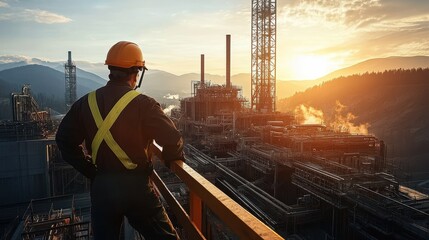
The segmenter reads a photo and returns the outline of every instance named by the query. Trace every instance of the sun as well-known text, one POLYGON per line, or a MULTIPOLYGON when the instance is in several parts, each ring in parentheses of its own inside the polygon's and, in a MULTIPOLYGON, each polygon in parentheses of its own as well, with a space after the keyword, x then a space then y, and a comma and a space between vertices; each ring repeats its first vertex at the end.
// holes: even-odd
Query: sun
POLYGON ((292 70, 296 79, 303 80, 310 80, 319 78, 335 70, 336 70, 336 65, 328 57, 319 55, 304 55, 298 56, 294 59, 292 66, 292 70))

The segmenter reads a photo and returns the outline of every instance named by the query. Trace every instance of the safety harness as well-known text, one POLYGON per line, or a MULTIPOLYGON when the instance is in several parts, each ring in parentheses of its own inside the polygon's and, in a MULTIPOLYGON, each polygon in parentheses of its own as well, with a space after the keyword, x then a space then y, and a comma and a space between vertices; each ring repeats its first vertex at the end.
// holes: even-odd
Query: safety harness
POLYGON ((98 130, 93 140, 91 145, 92 151, 92 160, 94 165, 96 164, 97 154, 100 146, 103 140, 105 141, 108 146, 116 156, 127 169, 135 169, 137 166, 137 164, 133 163, 129 157, 114 139, 110 131, 110 129, 120 114, 133 99, 139 95, 138 91, 131 90, 124 95, 120 99, 109 112, 105 119, 103 119, 100 113, 97 102, 96 97, 96 92, 94 91, 88 94, 88 101, 91 112, 96 124, 98 130))

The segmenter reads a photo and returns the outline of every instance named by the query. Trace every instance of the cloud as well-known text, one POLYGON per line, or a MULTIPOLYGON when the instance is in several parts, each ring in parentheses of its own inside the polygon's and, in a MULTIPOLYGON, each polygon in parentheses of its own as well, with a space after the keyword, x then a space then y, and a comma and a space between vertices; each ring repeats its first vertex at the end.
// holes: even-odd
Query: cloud
POLYGON ((9 7, 8 3, 7 3, 0 1, 0 8, 4 7, 5 8, 9 7))
POLYGON ((0 57, 0 63, 2 64, 6 63, 19 62, 23 61, 27 62, 31 60, 31 57, 20 55, 3 55, 1 56, 0 57))
POLYGON ((292 0, 294 1, 282 2, 279 5, 280 14, 285 16, 288 22, 303 26, 316 26, 322 22, 337 24, 343 24, 346 26, 360 28, 385 20, 399 19, 413 16, 426 15, 429 10, 429 1, 413 0, 404 1, 398 0, 350 0, 346 1, 342 0, 292 0))
POLYGON ((383 10, 382 6, 379 0, 355 0, 350 2, 345 2, 343 6, 344 12, 344 23, 349 26, 363 27, 371 23, 379 21, 384 18, 386 14, 379 10, 383 10))
POLYGON ((343 24, 349 26, 359 26, 374 22, 380 19, 380 16, 371 14, 382 7, 379 0, 354 0, 350 1, 336 0, 320 0, 316 1, 312 0, 306 0, 302 1, 293 1, 288 4, 280 4, 280 14, 285 14, 289 22, 302 26, 315 26, 319 25, 321 21, 325 22, 327 24, 343 24))
POLYGON ((280 25, 289 27, 285 30, 280 29, 279 33, 286 35, 289 42, 297 44, 302 49, 294 50, 300 54, 305 51, 315 54, 333 56, 333 60, 339 63, 345 67, 367 59, 380 57, 425 55, 429 55, 429 1, 413 0, 404 1, 398 0, 292 0, 288 1, 279 1, 278 14, 280 25), (317 34, 319 38, 317 42, 307 39, 312 34, 317 34))
POLYGON ((63 23, 67 23, 73 20, 71 20, 71 19, 61 15, 43 10, 37 9, 25 9, 23 12, 23 17, 31 21, 34 21, 40 23, 48 24, 63 23))
MULTIPOLYGON (((2 20, 19 21, 24 21, 35 22, 45 24, 50 24, 67 23, 72 21, 73 20, 69 18, 55 13, 43 10, 37 9, 12 9, 9 11, 4 13, 0 13, 0 21, 2 20)), ((2 3, 1 1, 0 4, 2 3)))
POLYGON ((317 52, 320 54, 331 54, 335 52, 339 55, 345 56, 345 62, 352 63, 364 59, 368 59, 376 57, 401 56, 429 55, 429 39, 426 37, 429 36, 429 17, 423 17, 419 19, 414 17, 396 20, 385 21, 375 24, 363 31, 354 33, 354 37, 338 45, 326 47, 317 52))

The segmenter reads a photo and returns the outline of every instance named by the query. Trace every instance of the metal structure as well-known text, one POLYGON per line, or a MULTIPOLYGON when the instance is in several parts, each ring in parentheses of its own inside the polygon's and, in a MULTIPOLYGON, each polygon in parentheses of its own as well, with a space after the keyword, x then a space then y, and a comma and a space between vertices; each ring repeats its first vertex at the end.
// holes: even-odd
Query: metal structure
POLYGON ((275 111, 276 87, 276 0, 252 0, 252 22, 251 31, 252 33, 251 46, 251 109, 257 112, 266 112, 270 113, 275 111))
POLYGON ((38 103, 31 94, 30 85, 23 85, 21 93, 11 93, 12 118, 13 121, 0 121, 0 142, 9 141, 20 141, 44 138, 52 128, 50 113, 47 111, 40 111, 38 103))
MULTIPOLYGON (((49 164, 47 157, 47 146, 55 144, 55 139, 38 139, 35 137, 27 136, 27 139, 22 139, 22 135, 6 141, 0 140, 0 169, 0 188, 3 194, 0 195, 0 206, 15 203, 28 201, 33 198, 40 198, 48 196, 51 192, 49 186, 49 164)), ((26 131, 29 135, 33 129, 37 128, 37 125, 32 128, 28 126, 20 126, 17 124, 8 126, 11 128, 15 128, 26 131)), ((7 133, 12 135, 12 132, 7 133)))
POLYGON ((73 195, 68 195, 58 197, 36 200, 31 201, 23 217, 22 224, 23 222, 22 239, 34 239, 90 239, 90 222, 89 211, 79 211, 81 214, 77 214, 74 197, 73 195))
POLYGON ((72 60, 71 53, 71 51, 68 51, 68 61, 64 64, 65 70, 65 100, 66 110, 68 111, 72 105, 76 100, 77 96, 76 91, 76 66, 72 60))
POLYGON ((226 86, 227 88, 231 88, 231 35, 226 35, 226 86))
POLYGON ((40 121, 44 121, 48 120, 49 116, 48 117, 48 112, 44 111, 39 111, 39 106, 36 101, 31 94, 30 85, 22 85, 22 93, 12 93, 11 96, 12 107, 13 119, 14 122, 19 122, 40 121))
POLYGON ((181 107, 182 111, 177 118, 181 118, 181 123, 186 128, 195 128, 200 130, 195 135, 208 136, 207 133, 213 134, 226 129, 231 130, 232 128, 234 112, 241 112, 243 109, 243 104, 246 100, 242 97, 241 88, 232 85, 230 78, 230 35, 226 35, 226 72, 225 85, 216 85, 206 81, 204 75, 204 65, 205 61, 203 53, 201 56, 201 80, 193 82, 191 91, 192 97, 181 99, 181 107))

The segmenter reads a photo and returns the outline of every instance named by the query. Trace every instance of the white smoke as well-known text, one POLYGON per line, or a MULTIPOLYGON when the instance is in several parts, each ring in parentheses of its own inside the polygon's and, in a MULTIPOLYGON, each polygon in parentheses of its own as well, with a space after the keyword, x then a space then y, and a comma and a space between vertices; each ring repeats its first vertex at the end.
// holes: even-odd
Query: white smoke
POLYGON ((353 114, 349 112, 347 113, 343 113, 343 111, 346 107, 346 106, 342 104, 337 99, 336 103, 335 112, 335 117, 334 121, 330 124, 334 131, 344 132, 348 132, 354 134, 360 134, 367 135, 368 133, 368 129, 371 125, 369 123, 365 123, 357 125, 358 124, 353 123, 353 122, 357 117, 353 114))
MULTIPOLYGON (((360 134, 367 135, 370 124, 368 123, 359 124, 355 124, 354 121, 357 117, 353 113, 343 111, 347 108, 345 105, 341 104, 339 100, 336 101, 334 119, 330 122, 329 126, 336 132, 347 132, 353 134, 360 134)), ((301 105, 296 107, 294 111, 298 123, 303 124, 321 124, 325 123, 323 111, 310 106, 306 106, 301 104, 301 105)))
POLYGON ((324 120, 324 115, 322 111, 322 110, 317 109, 310 106, 306 106, 302 104, 301 105, 296 107, 294 111, 297 119, 300 124, 323 124, 324 120))
POLYGON ((168 93, 167 95, 163 96, 163 98, 171 100, 175 100, 179 99, 179 95, 177 94, 172 94, 168 93))
POLYGON ((163 111, 166 115, 170 116, 171 114, 172 109, 173 109, 178 106, 174 105, 169 105, 167 108, 163 109, 163 111))

